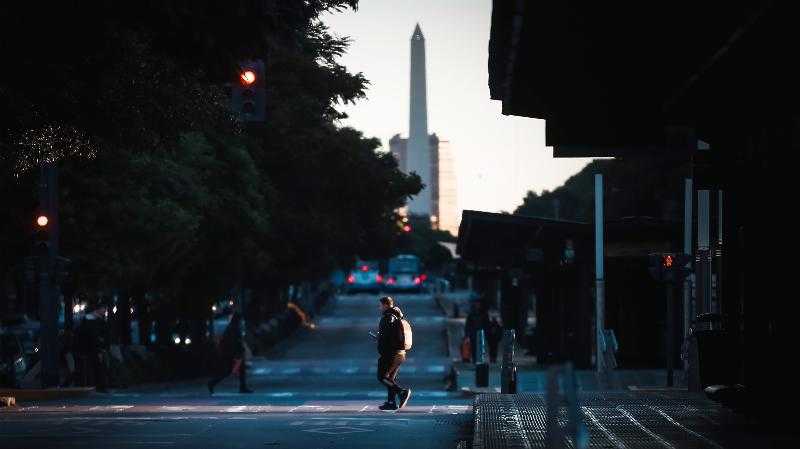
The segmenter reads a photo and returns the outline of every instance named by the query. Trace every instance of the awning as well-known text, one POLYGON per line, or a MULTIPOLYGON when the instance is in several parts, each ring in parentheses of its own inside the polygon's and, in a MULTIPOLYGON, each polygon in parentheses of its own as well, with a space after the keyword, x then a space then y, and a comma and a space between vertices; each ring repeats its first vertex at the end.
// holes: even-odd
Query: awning
POLYGON ((665 126, 685 126, 698 131, 698 136, 729 120, 763 116, 765 111, 797 110, 798 72, 794 59, 800 35, 796 22, 800 9, 799 2, 754 0, 731 2, 677 0, 661 4, 629 0, 610 2, 587 2, 580 0, 558 0, 528 1, 494 0, 488 62, 490 98, 503 101, 503 114, 546 119, 547 145, 553 146, 555 156, 614 156, 618 152, 664 152, 663 145, 670 135, 665 126))

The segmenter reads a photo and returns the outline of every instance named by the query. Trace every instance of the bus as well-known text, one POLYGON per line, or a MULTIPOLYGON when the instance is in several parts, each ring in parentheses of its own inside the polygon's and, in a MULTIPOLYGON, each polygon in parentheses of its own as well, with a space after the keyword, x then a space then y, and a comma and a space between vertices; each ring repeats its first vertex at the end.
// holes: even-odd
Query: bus
POLYGON ((426 277, 422 272, 420 260, 417 256, 409 254, 401 254, 389 259, 387 268, 386 279, 384 285, 385 289, 391 291, 409 291, 420 292, 423 290, 426 277))

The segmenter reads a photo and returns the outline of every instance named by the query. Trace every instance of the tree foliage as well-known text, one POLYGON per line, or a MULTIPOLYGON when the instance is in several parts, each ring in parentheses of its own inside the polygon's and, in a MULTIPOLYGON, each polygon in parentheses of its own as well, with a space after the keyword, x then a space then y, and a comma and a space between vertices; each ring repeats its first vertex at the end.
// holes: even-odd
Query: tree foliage
POLYGON ((344 116, 336 106, 363 98, 368 80, 337 63, 349 44, 347 38, 334 37, 320 20, 321 13, 357 7, 357 0, 243 1, 224 2, 99 2, 61 2, 42 8, 32 3, 10 2, 0 5, 5 27, 0 30, 0 48, 8 69, 0 77, 0 188, 5 205, 0 226, 0 273, 7 273, 28 252, 29 221, 36 206, 36 168, 43 160, 60 166, 61 252, 77 262, 80 288, 88 294, 113 288, 157 292, 164 297, 202 304, 242 283, 273 288, 322 275, 337 265, 349 263, 358 253, 390 254, 393 211, 421 189, 419 178, 402 174, 390 154, 376 152, 378 141, 337 123, 344 116), (264 59, 267 70, 267 123, 244 124, 230 113, 225 85, 235 81, 240 60, 264 59))
POLYGON ((620 158, 612 160, 595 160, 571 177, 561 186, 552 191, 545 190, 540 194, 528 192, 521 205, 515 210, 515 214, 548 218, 554 218, 558 209, 558 217, 562 219, 588 222, 592 220, 594 208, 594 173, 600 173, 604 175, 605 214, 608 220, 631 216, 647 216, 676 221, 681 219, 682 210, 680 206, 683 194, 683 180, 688 172, 683 162, 668 158, 620 158))

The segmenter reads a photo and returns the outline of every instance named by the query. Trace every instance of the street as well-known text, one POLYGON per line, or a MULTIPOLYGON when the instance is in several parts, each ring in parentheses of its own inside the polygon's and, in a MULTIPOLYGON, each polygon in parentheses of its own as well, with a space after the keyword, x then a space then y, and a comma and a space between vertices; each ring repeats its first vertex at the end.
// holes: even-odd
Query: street
POLYGON ((80 399, 21 404, 17 409, 0 409, 0 448, 118 447, 233 448, 271 447, 290 448, 366 448, 381 447, 454 448, 460 440, 469 440, 472 426, 471 400, 444 391, 443 378, 448 368, 443 316, 430 295, 396 295, 398 303, 413 325, 415 344, 400 372, 397 381, 413 389, 412 399, 404 409, 392 412, 377 410, 387 393, 377 381, 375 344, 367 332, 376 328, 379 317, 376 295, 338 296, 316 320, 316 329, 303 329, 262 357, 255 358, 249 372, 249 386, 256 391, 251 394, 238 394, 238 381, 232 375, 219 385, 211 398, 203 379, 177 384, 145 385, 80 399))

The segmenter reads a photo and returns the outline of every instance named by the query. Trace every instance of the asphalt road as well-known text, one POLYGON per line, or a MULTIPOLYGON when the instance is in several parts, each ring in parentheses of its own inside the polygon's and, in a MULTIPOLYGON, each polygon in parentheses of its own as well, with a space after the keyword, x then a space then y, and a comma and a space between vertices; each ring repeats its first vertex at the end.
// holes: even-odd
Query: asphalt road
POLYGON ((0 448, 95 448, 126 447, 205 448, 455 448, 460 440, 469 440, 472 426, 471 401, 455 393, 445 392, 443 378, 448 368, 443 316, 429 295, 396 295, 399 303, 414 327, 414 347, 400 371, 399 381, 414 390, 408 407, 393 413, 376 409, 385 399, 385 390, 377 381, 375 343, 367 334, 377 326, 379 315, 376 295, 339 296, 326 313, 318 318, 316 329, 301 331, 264 357, 254 360, 250 372, 250 386, 256 390, 254 394, 239 394, 237 380, 231 377, 219 385, 214 396, 210 397, 202 380, 177 384, 147 385, 81 399, 22 404, 17 409, 0 409, 0 448))

